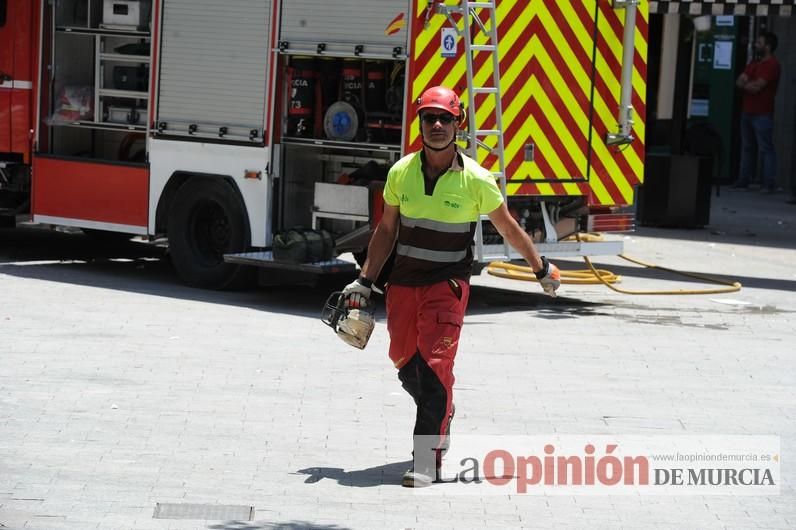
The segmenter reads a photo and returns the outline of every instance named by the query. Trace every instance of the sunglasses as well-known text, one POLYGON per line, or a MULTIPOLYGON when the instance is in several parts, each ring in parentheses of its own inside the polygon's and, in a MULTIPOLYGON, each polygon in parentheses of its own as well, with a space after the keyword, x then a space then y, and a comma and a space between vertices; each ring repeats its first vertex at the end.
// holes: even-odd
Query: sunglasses
POLYGON ((449 113, 435 114, 425 113, 421 115, 421 120, 425 123, 431 125, 435 124, 438 120, 443 125, 451 124, 456 118, 455 116, 449 113))

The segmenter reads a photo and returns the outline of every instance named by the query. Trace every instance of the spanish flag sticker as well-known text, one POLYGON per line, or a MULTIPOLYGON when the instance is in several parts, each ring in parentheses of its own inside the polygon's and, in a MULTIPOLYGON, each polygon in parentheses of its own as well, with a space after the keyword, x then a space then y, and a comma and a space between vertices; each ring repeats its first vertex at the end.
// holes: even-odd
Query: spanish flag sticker
POLYGON ((397 33, 404 27, 405 23, 404 17, 404 13, 402 12, 391 21, 386 28, 384 32, 386 36, 390 36, 397 33))

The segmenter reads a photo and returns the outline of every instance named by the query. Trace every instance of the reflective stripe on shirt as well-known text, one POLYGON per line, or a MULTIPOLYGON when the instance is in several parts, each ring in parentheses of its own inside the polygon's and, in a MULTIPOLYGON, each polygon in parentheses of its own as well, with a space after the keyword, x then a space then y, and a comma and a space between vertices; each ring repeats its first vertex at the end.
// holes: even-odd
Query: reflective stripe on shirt
POLYGON ((418 218, 411 218, 401 214, 401 225, 410 228, 422 228, 445 233, 468 233, 471 229, 471 222, 457 223, 450 223, 428 219, 418 218))
POLYGON ((467 250, 455 251, 437 251, 415 247, 398 243, 396 248, 396 252, 399 256, 403 256, 423 260, 440 263, 456 263, 466 258, 467 254, 467 250))

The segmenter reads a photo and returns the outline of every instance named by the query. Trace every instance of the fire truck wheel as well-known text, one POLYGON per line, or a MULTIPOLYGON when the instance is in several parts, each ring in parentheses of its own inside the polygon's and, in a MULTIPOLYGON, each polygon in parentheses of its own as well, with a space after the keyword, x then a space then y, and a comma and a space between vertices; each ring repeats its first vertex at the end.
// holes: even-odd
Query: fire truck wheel
POLYGON ((223 255, 227 253, 242 252, 249 248, 250 236, 243 200, 227 182, 202 178, 189 180, 178 189, 169 213, 167 229, 171 259, 178 274, 185 283, 199 287, 213 289, 225 289, 241 287, 252 278, 251 268, 224 262, 223 255))

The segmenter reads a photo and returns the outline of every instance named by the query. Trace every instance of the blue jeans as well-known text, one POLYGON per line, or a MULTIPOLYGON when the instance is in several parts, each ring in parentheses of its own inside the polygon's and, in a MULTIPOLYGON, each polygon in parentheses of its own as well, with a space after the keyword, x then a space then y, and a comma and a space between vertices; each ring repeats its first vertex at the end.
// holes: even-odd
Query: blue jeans
POLYGON ((773 116, 769 114, 756 114, 742 113, 741 120, 741 163, 738 184, 747 185, 752 181, 756 171, 758 153, 762 164, 762 186, 769 188, 774 188, 776 184, 776 155, 773 143, 773 116))

